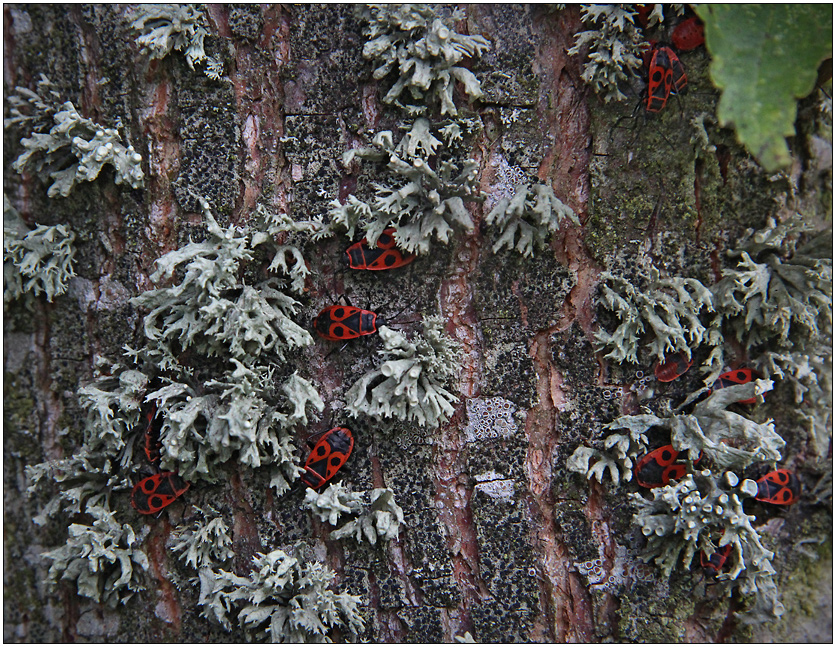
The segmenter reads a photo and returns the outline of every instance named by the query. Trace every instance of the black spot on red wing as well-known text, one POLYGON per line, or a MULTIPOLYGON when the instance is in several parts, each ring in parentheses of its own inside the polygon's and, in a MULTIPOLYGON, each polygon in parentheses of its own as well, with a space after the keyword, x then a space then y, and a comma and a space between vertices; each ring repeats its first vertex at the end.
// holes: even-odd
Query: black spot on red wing
POLYGON ((383 261, 385 265, 390 267, 394 265, 398 261, 398 257, 397 253, 393 252, 389 252, 384 256, 383 261))
POLYGON ((332 312, 332 317, 338 319, 342 319, 345 315, 345 309, 340 307, 341 308, 335 308, 332 312))
POLYGON ((790 501, 793 497, 793 496, 792 492, 787 488, 785 488, 781 491, 780 496, 785 503, 790 501))
POLYGON ((335 337, 341 339, 348 337, 348 330, 344 326, 340 325, 335 325, 330 328, 329 333, 330 336, 335 337))
POLYGON ((685 466, 681 464, 674 464, 669 466, 663 471, 662 478, 662 482, 665 486, 672 480, 676 481, 683 477, 685 473, 685 466))
POLYGON ((638 467, 636 473, 637 481, 641 486, 649 488, 658 487, 663 484, 662 481, 664 471, 664 467, 658 463, 655 459, 651 459, 638 467))
POLYGON ((665 465, 671 462, 674 458, 675 457, 673 453, 669 450, 664 450, 661 454, 661 458, 665 465))
POLYGON ((788 476, 786 472, 779 471, 775 473, 774 479, 775 477, 776 481, 782 484, 786 484, 789 480, 788 476))
POLYGON ((166 504, 163 497, 156 495, 152 495, 148 500, 148 506, 152 509, 157 510, 165 506, 166 504))
POLYGON ((333 456, 330 460, 330 464, 335 467, 339 467, 341 465, 342 461, 343 460, 341 456, 333 456))
POLYGON ((324 457, 328 452, 327 446, 321 445, 317 448, 316 447, 316 452, 319 457, 324 457))
POLYGON ((748 380, 748 376, 747 372, 743 371, 737 371, 735 374, 736 379, 741 383, 746 383, 748 380))
POLYGON ((392 236, 385 232, 379 236, 377 246, 381 248, 385 247, 391 244, 393 240, 392 236))
POLYGON ((151 494, 157 489, 158 483, 152 478, 147 478, 140 482, 140 486, 143 492, 147 494, 151 494))

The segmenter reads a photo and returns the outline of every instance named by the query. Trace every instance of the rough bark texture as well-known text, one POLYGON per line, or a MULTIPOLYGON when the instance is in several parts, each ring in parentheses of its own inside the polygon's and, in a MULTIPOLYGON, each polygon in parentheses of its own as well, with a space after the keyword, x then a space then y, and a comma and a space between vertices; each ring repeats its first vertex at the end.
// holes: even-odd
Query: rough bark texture
MULTIPOLYGON (((83 416, 75 392, 90 379, 94 354, 118 358, 123 344, 141 344, 141 315, 127 301, 149 287, 154 260, 202 232, 195 194, 205 195, 222 222, 246 222, 258 202, 300 218, 327 212, 327 204, 357 181, 340 166, 341 154, 398 118, 382 104, 362 53, 364 25, 350 6, 212 5, 207 51, 224 60, 226 77, 218 83, 190 69, 178 52, 150 64, 138 54, 122 5, 5 5, 5 93, 47 74, 86 117, 111 126, 120 116, 130 141, 144 157, 145 189, 116 187, 106 176, 77 188, 68 198, 47 199, 44 184, 9 168, 21 149, 14 128, 5 132, 4 185, 13 204, 29 222, 69 223, 77 234, 77 274, 68 293, 51 304, 36 299, 34 312, 14 304, 5 310, 4 477, 5 505, 4 640, 38 642, 77 640, 149 642, 241 639, 200 618, 196 590, 176 587, 186 569, 165 546, 169 534, 192 506, 211 501, 232 518, 237 571, 246 572, 252 554, 304 538, 338 574, 336 588, 363 596, 368 641, 447 642, 469 630, 478 641, 608 641, 831 640, 830 510, 799 505, 776 516, 767 534, 787 612, 775 625, 747 629, 731 615, 740 600, 718 597, 697 573, 675 572, 668 583, 657 573, 617 588, 590 586, 576 564, 601 558, 605 572, 614 567, 618 547, 638 548, 625 487, 600 486, 568 472, 564 464, 575 448, 620 414, 639 410, 628 389, 635 378, 606 363, 592 345, 597 277, 604 266, 629 272, 640 256, 650 254, 659 267, 710 277, 712 255, 748 227, 761 227, 786 186, 765 176, 725 130, 715 165, 696 164, 685 125, 695 112, 714 110, 703 51, 685 56, 692 94, 655 118, 612 130, 629 106, 603 107, 580 80, 580 62, 566 53, 581 25, 576 7, 548 14, 532 6, 470 5, 465 30, 488 37, 493 47, 472 66, 486 93, 477 110, 485 129, 473 145, 484 191, 491 192, 500 159, 532 171, 580 216, 583 226, 565 225, 544 251, 527 260, 505 252, 494 254, 484 226, 458 235, 440 252, 384 277, 341 274, 337 261, 348 240, 337 238, 305 250, 312 274, 301 320, 309 320, 333 296, 342 293, 410 319, 440 311, 463 348, 457 414, 433 433, 405 425, 399 438, 369 426, 355 430, 357 443, 346 479, 357 489, 390 486, 407 517, 399 541, 377 548, 328 540, 328 530, 300 507, 301 491, 276 500, 260 475, 243 470, 222 485, 192 487, 187 501, 174 504, 158 518, 140 518, 124 500, 124 522, 151 528, 143 546, 150 560, 145 591, 115 611, 78 597, 73 587, 46 588, 42 551, 65 542, 66 524, 33 525, 40 502, 26 499, 24 466, 69 454, 80 439, 83 416), (507 438, 467 440, 468 401, 498 396, 510 404, 517 430, 507 438), (828 538, 815 561, 794 549, 811 536, 828 538)), ((299 367, 314 381, 327 407, 324 416, 298 437, 326 428, 375 348, 374 341, 329 354, 334 346, 320 340, 300 354, 299 367)), ((657 397, 677 402, 698 385, 698 375, 658 388, 657 397)), ((788 440, 787 454, 805 454, 806 433, 791 426, 791 410, 781 424, 788 440)), ((820 188, 807 182, 803 199, 814 201, 820 188)), ((478 223, 485 215, 476 205, 471 213, 478 223)))

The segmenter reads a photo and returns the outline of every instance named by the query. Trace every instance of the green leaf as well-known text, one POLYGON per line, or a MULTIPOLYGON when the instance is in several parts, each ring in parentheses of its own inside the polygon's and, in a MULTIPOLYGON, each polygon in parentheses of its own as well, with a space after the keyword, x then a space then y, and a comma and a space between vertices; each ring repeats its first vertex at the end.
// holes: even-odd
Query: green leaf
POLYGON ((789 164, 790 158, 785 138, 793 135, 796 115, 796 100, 808 95, 814 88, 820 63, 832 55, 832 4, 704 4, 696 6, 696 11, 705 24, 706 46, 712 57, 710 71, 713 82, 723 93, 718 106, 718 119, 723 126, 734 126, 741 141, 767 171, 774 171, 789 164))

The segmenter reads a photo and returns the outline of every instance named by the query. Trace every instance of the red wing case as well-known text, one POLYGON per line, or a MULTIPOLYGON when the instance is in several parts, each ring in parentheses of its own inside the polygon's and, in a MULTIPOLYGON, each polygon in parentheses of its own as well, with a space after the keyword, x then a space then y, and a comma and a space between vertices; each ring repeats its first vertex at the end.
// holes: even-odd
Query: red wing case
POLYGON ((348 459, 353 448, 354 440, 352 432, 348 428, 338 427, 330 430, 316 443, 306 461, 301 481, 313 489, 319 489, 335 476, 348 459))

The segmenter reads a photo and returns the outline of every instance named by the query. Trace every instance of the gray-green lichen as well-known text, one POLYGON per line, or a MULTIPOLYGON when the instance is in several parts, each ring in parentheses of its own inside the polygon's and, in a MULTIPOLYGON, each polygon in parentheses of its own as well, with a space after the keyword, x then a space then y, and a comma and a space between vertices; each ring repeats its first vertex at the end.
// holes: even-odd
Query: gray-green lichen
POLYGON ((726 256, 737 261, 736 267, 723 270, 723 277, 713 288, 718 306, 723 312, 736 339, 748 347, 768 344, 773 349, 791 350, 808 347, 810 341, 819 342, 832 334, 832 231, 815 233, 798 215, 780 224, 770 217, 764 229, 749 232, 726 256), (803 235, 807 240, 802 244, 800 240, 803 235))
POLYGON ((225 561, 233 557, 232 538, 229 533, 229 529, 223 518, 210 505, 206 509, 195 507, 198 517, 190 527, 177 529, 172 533, 170 543, 171 549, 181 554, 181 559, 189 566, 197 570, 225 561))
POLYGON ((195 64, 205 64, 204 74, 214 80, 220 79, 223 72, 223 63, 209 56, 204 51, 204 40, 208 32, 208 23, 201 5, 189 4, 139 4, 134 10, 138 15, 131 24, 132 29, 140 33, 136 41, 144 53, 154 59, 162 59, 173 50, 184 52, 189 68, 194 69, 195 64))
POLYGON ((710 555, 730 543, 734 547, 727 561, 732 565, 731 570, 717 575, 719 582, 724 583, 727 591, 731 591, 731 582, 742 594, 755 596, 754 608, 761 622, 783 614, 783 606, 777 598, 777 590, 772 577, 776 573, 771 563, 774 554, 762 544, 759 531, 752 525, 756 518, 743 512, 742 499, 753 494, 737 488, 737 476, 729 471, 725 479, 718 478, 708 470, 686 475, 679 483, 653 489, 653 499, 646 499, 642 494, 632 492, 630 496, 637 508, 635 519, 648 540, 646 554, 653 557, 666 575, 670 574, 680 557, 682 565, 687 568, 698 550, 710 555))
POLYGON ((578 55, 583 48, 588 48, 587 60, 581 77, 606 101, 621 101, 627 98, 619 86, 636 77, 642 66, 642 53, 647 44, 643 35, 634 23, 635 9, 628 5, 581 5, 581 21, 594 28, 578 33, 575 45, 567 51, 571 55, 578 55))
MULTIPOLYGON (((676 277, 662 280, 654 269, 644 291, 624 279, 605 273, 600 304, 615 314, 620 323, 613 333, 601 329, 596 336, 616 362, 638 362, 638 350, 645 342, 660 361, 668 353, 684 353, 689 359, 702 344, 712 347, 701 367, 711 385, 724 367, 729 349, 737 356, 742 346, 749 365, 766 378, 790 379, 810 426, 814 453, 824 456, 830 443, 830 403, 832 364, 832 251, 829 232, 815 232, 798 215, 778 224, 771 218, 760 232, 749 231, 726 255, 736 265, 722 269, 722 279, 708 288, 695 279, 676 277)), ((654 489, 652 500, 639 493, 630 494, 636 509, 635 519, 649 539, 648 552, 668 575, 680 558, 687 568, 699 549, 710 555, 719 547, 732 545, 731 572, 717 575, 722 586, 752 597, 745 622, 764 621, 783 612, 773 577, 772 554, 763 547, 752 517, 744 513, 740 501, 757 493, 756 482, 746 479, 737 492, 738 475, 757 463, 778 464, 786 441, 776 432, 772 421, 758 422, 727 407, 762 394, 772 388, 772 379, 757 379, 750 383, 719 389, 702 401, 696 401, 707 389, 691 394, 671 416, 622 416, 606 427, 621 431, 609 435, 596 447, 579 447, 569 459, 568 468, 600 482, 608 472, 614 484, 631 480, 636 461, 650 450, 647 435, 651 428, 669 432, 670 442, 690 472, 678 483, 654 489), (694 465, 702 455, 712 468, 697 472, 694 465), (693 404, 692 413, 681 411, 693 404)))
MULTIPOLYGON (((189 349, 211 356, 230 357, 249 365, 263 354, 270 354, 283 361, 284 353, 313 343, 311 335, 290 318, 298 311, 298 302, 287 294, 287 286, 277 277, 273 276, 253 286, 242 284, 238 274, 245 262, 253 260, 255 247, 272 241, 268 232, 236 227, 221 228, 214 219, 207 203, 202 201, 209 238, 199 243, 193 242, 158 259, 151 281, 158 283, 180 272, 183 280, 171 287, 163 287, 148 291, 133 299, 132 303, 149 311, 144 320, 145 335, 163 355, 165 366, 184 350, 189 349)), ((279 246, 270 269, 287 269, 291 277, 290 290, 300 293, 308 271, 299 251, 279 246), (294 264, 288 268, 285 260, 289 251, 294 258, 294 264)))
POLYGON ((322 411, 324 404, 311 383, 295 373, 280 381, 273 369, 257 363, 252 369, 233 359, 234 369, 225 371, 218 379, 206 381, 199 391, 189 384, 173 381, 146 396, 158 403, 157 416, 161 418, 161 468, 176 469, 182 477, 188 480, 200 478, 211 481, 216 479, 221 465, 232 458, 252 468, 269 467, 271 471, 271 485, 282 495, 302 471, 296 464, 294 434, 295 426, 308 424, 308 407, 322 411))
POLYGON ((9 99, 12 117, 4 121, 4 125, 20 124, 30 130, 31 135, 22 139, 21 143, 25 150, 13 163, 13 169, 19 173, 29 170, 52 182, 48 189, 48 197, 67 196, 79 182, 95 180, 106 164, 114 167, 116 184, 126 183, 133 188, 140 188, 145 180, 141 166, 142 156, 131 146, 125 147, 116 129, 106 128, 80 115, 71 102, 62 102, 52 83, 42 75, 36 93, 20 86, 9 99))
POLYGON ((567 462, 567 468, 601 482, 607 469, 614 484, 632 479, 632 470, 638 459, 649 451, 647 433, 653 427, 669 432, 671 445, 687 462, 689 472, 677 483, 652 489, 652 499, 647 499, 643 493, 630 493, 635 509, 634 519, 648 539, 646 555, 654 558, 668 576, 681 557, 682 566, 688 569, 697 550, 711 556, 720 546, 733 545, 732 571, 719 575, 720 582, 735 582, 743 594, 755 596, 754 608, 762 612, 767 608, 773 617, 782 613, 773 580, 772 553, 762 545, 758 531, 751 523, 756 519, 743 511, 742 500, 757 494, 757 484, 748 478, 741 483, 737 475, 758 462, 775 463, 781 460, 785 441, 776 432, 772 422, 758 423, 726 408, 730 405, 772 389, 769 380, 756 380, 751 383, 722 388, 695 405, 691 414, 677 414, 664 418, 649 414, 623 416, 606 426, 611 429, 625 429, 628 433, 612 433, 603 442, 604 451, 580 446, 567 462), (704 457, 714 469, 695 470, 694 463, 704 457))
POLYGON ((403 420, 414 421, 423 426, 437 427, 448 419, 454 410, 452 403, 459 399, 443 386, 459 372, 460 363, 458 359, 459 345, 444 332, 444 318, 428 316, 424 318, 422 333, 415 335, 411 342, 404 335, 385 326, 381 326, 378 331, 384 347, 378 352, 385 360, 381 365, 367 373, 350 388, 346 395, 347 404, 346 409, 351 415, 357 416, 362 413, 378 420, 394 417, 403 420))
POLYGON ((346 231, 353 238, 358 227, 364 231, 369 245, 375 245, 380 234, 388 227, 394 227, 398 247, 410 253, 427 254, 433 237, 446 245, 455 225, 471 231, 475 225, 464 203, 485 200, 477 182, 478 164, 472 159, 461 160, 458 156, 449 154, 457 147, 468 124, 450 122, 445 125, 432 125, 426 118, 417 118, 396 145, 392 131, 381 131, 374 136, 371 147, 349 150, 342 161, 347 166, 356 158, 385 163, 394 176, 392 185, 376 184, 377 197, 370 203, 351 195, 344 205, 335 199, 331 204, 330 214, 332 226, 346 231))
MULTIPOLYGON (((723 270, 723 278, 712 287, 718 310, 724 315, 724 330, 748 349, 755 368, 765 376, 788 381, 793 385, 800 414, 807 420, 815 451, 820 458, 826 454, 832 432, 832 231, 816 232, 798 214, 781 224, 770 218, 762 230, 748 232, 726 256, 738 262, 735 267, 723 270)), ((723 364, 720 356, 714 363, 723 364)))
POLYGON ((471 71, 458 65, 465 58, 473 58, 490 48, 490 43, 484 37, 461 34, 455 31, 452 24, 465 18, 462 10, 455 8, 449 18, 440 16, 437 6, 418 4, 391 4, 387 5, 369 5, 363 13, 369 23, 367 33, 370 40, 363 47, 364 58, 373 59, 378 66, 373 75, 376 80, 383 79, 395 70, 398 78, 383 98, 384 103, 396 105, 413 115, 423 114, 438 103, 442 115, 456 116, 458 112, 453 99, 453 91, 457 81, 461 83, 469 99, 481 99, 482 93, 479 81, 471 71))
POLYGON ((531 256, 535 247, 540 250, 545 246, 546 238, 557 229, 565 217, 579 226, 579 221, 573 210, 558 199, 550 186, 543 184, 524 183, 516 186, 513 197, 502 197, 484 219, 486 223, 496 227, 501 234, 493 246, 493 251, 497 252, 504 247, 518 252, 526 257, 531 256))
POLYGON ((780 460, 785 441, 776 433, 772 422, 759 423, 726 408, 738 401, 761 395, 773 387, 769 380, 756 380, 750 383, 720 389, 701 402, 697 403, 690 414, 675 413, 666 418, 650 414, 622 416, 607 425, 607 429, 624 430, 628 433, 612 433, 603 440, 602 449, 580 446, 567 461, 567 469, 602 482, 607 470, 614 484, 631 481, 634 467, 638 459, 650 450, 647 433, 653 427, 669 431, 672 446, 676 451, 687 452, 687 458, 693 462, 703 453, 718 470, 744 469, 757 461, 776 462, 780 460))
POLYGON ((256 553, 249 577, 242 577, 226 571, 204 567, 199 574, 201 615, 220 624, 227 629, 231 629, 230 615, 234 615, 239 625, 251 639, 261 641, 297 643, 304 642, 330 642, 327 634, 332 627, 344 627, 352 634, 359 634, 363 629, 363 620, 357 608, 360 597, 331 591, 334 574, 327 566, 307 558, 298 546, 290 554, 278 549, 266 554, 256 553))
POLYGON ((142 398, 148 381, 147 377, 138 371, 98 359, 99 369, 103 374, 88 385, 79 389, 80 404, 87 412, 82 445, 69 457, 27 466, 26 471, 30 494, 46 486, 49 481, 54 481, 60 485, 59 492, 49 500, 35 519, 38 524, 45 524, 47 519, 62 511, 67 514, 83 513, 92 507, 111 509, 111 494, 130 491, 131 483, 127 475, 133 454, 133 439, 130 434, 139 421, 142 398))
POLYGON ((812 233, 797 215, 780 225, 770 218, 762 230, 748 233, 727 256, 738 261, 736 266, 723 269, 723 278, 708 288, 696 279, 679 277, 661 278, 657 270, 651 267, 647 288, 641 289, 623 278, 604 272, 599 303, 619 317, 620 323, 612 333, 602 328, 595 333, 598 341, 611 351, 605 356, 617 362, 638 362, 638 350, 647 333, 654 333, 649 349, 662 361, 666 354, 682 352, 689 358, 702 343, 712 347, 702 367, 706 384, 711 384, 725 368, 727 340, 734 339, 745 347, 755 367, 767 377, 789 379, 794 383, 798 401, 810 390, 812 399, 819 401, 830 393, 832 318, 832 251, 829 232, 812 233))
POLYGON ((42 293, 46 296, 47 301, 52 302, 53 298, 66 292, 69 280, 75 275, 73 264, 75 249, 73 245, 76 236, 67 226, 62 224, 52 226, 40 225, 30 231, 4 194, 4 301, 8 302, 30 292, 36 296, 42 293))
POLYGON ((394 500, 394 492, 387 488, 377 488, 368 492, 356 493, 350 491, 340 484, 332 484, 321 493, 308 489, 304 503, 323 522, 327 521, 331 526, 336 526, 339 519, 343 514, 353 515, 357 517, 331 532, 331 539, 341 539, 345 537, 352 537, 360 543, 364 538, 372 545, 376 545, 378 538, 388 541, 398 538, 400 528, 404 520, 404 513, 394 500))
POLYGON ((324 404, 310 381, 289 370, 286 355, 313 342, 309 333, 291 319, 300 304, 287 292, 301 293, 308 271, 300 250, 292 243, 277 244, 274 239, 281 234, 321 233, 316 222, 298 223, 260 207, 251 226, 222 228, 216 223, 206 202, 202 201, 207 223, 207 241, 191 243, 160 258, 152 278, 156 282, 176 275, 180 280, 176 285, 149 290, 133 300, 135 304, 150 310, 144 321, 147 345, 130 353, 138 365, 153 364, 166 373, 161 387, 146 395, 147 401, 156 400, 160 420, 161 468, 177 470, 183 478, 215 480, 219 466, 232 458, 252 468, 270 466, 272 485, 281 495, 301 472, 295 461, 294 427, 307 424, 309 407, 322 411, 324 404), (224 362, 216 377, 195 386, 191 368, 180 363, 179 357, 186 349, 224 362), (255 258, 256 248, 273 255, 267 271, 280 270, 290 277, 289 285, 275 275, 248 286, 242 279, 244 265, 255 258))
POLYGON ((611 350, 604 356, 618 362, 638 363, 639 345, 646 333, 652 333, 653 337, 649 345, 651 351, 660 361, 664 361, 666 354, 682 352, 690 359, 692 350, 704 341, 714 346, 721 342, 700 319, 700 314, 714 312, 714 302, 712 292, 696 279, 679 277, 663 278, 655 268, 651 266, 646 288, 640 289, 625 279, 606 272, 602 273, 602 285, 599 303, 616 314, 620 321, 619 326, 611 333, 602 328, 595 332, 596 339, 603 347, 611 350))
POLYGON ((141 573, 149 567, 147 557, 139 548, 141 540, 130 525, 117 522, 115 513, 101 506, 95 505, 87 508, 86 512, 92 519, 92 523, 74 523, 69 526, 69 535, 65 545, 43 554, 46 559, 51 560, 48 576, 50 581, 54 583, 60 580, 76 581, 79 594, 112 607, 125 603, 138 591, 143 590, 140 580, 141 573))

